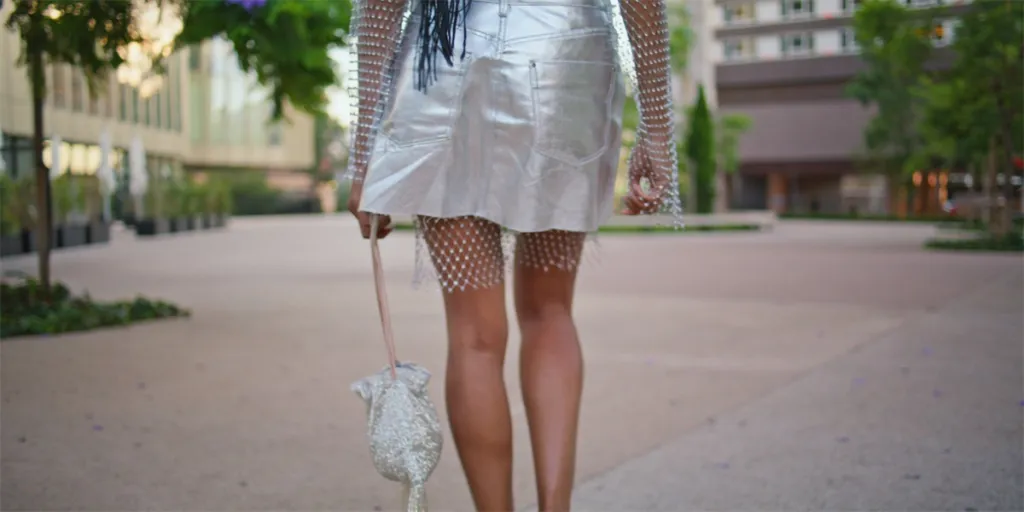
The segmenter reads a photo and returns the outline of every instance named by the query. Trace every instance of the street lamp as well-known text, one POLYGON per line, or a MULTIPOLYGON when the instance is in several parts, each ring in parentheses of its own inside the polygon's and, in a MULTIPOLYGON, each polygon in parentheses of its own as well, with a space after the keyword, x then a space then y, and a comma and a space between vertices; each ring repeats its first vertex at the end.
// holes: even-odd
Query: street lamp
POLYGON ((171 55, 175 39, 183 27, 182 18, 176 2, 154 2, 150 0, 132 0, 134 13, 135 27, 139 33, 142 42, 134 42, 120 49, 119 53, 124 62, 116 71, 117 82, 137 88, 140 96, 146 98, 152 95, 162 86, 163 77, 154 66, 155 62, 171 55))

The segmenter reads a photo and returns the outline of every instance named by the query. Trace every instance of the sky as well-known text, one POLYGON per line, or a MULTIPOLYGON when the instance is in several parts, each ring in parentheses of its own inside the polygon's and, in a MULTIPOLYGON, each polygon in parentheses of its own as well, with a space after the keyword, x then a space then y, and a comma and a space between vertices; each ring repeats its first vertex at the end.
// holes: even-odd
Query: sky
POLYGON ((348 78, 347 71, 352 65, 348 50, 347 48, 337 48, 331 51, 331 56, 338 66, 339 71, 340 83, 328 90, 328 99, 329 103, 327 109, 328 113, 343 126, 348 126, 351 108, 351 104, 347 89, 348 78))

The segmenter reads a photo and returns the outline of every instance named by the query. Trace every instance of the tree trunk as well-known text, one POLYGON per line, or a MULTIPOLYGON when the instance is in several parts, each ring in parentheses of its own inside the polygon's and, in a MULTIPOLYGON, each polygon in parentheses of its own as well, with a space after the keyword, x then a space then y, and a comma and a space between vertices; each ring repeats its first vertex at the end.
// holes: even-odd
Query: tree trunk
POLYGON ((987 161, 985 163, 985 177, 983 187, 983 195, 984 199, 982 212, 983 218, 983 222, 990 232, 994 230, 997 220, 993 215, 996 204, 996 194, 997 196, 996 181, 995 143, 994 138, 990 142, 987 161))
MULTIPOLYGON (((1020 112, 1015 112, 1011 109, 1004 108, 1004 94, 1000 94, 1000 86, 996 85, 995 89, 998 107, 1000 111, 999 120, 999 134, 1001 141, 1002 156, 1004 172, 1003 193, 1004 202, 1001 220, 1004 224, 1004 235, 1013 230, 1013 211, 1011 207, 1013 198, 1013 188, 1012 179, 1015 173, 1014 156, 1014 140, 1011 120, 1020 112)), ((1024 184, 1022 184, 1021 208, 1024 209, 1024 184)))
POLYGON ((36 214, 37 218, 36 235, 39 279, 44 292, 48 297, 50 286, 50 259, 52 224, 50 202, 50 188, 49 171, 43 162, 43 158, 45 81, 45 71, 42 55, 38 52, 32 52, 29 57, 29 69, 32 92, 33 114, 33 139, 32 144, 35 163, 36 189, 36 214))
POLYGON ((1001 143, 1003 154, 1001 159, 996 159, 1002 161, 1003 174, 1004 178, 1002 188, 1000 219, 1001 230, 1000 235, 1004 236, 1008 234, 1012 231, 1013 223, 1013 215, 1014 209, 1012 208, 1013 194, 1013 186, 1012 179, 1014 174, 1011 141, 1004 133, 1001 143))

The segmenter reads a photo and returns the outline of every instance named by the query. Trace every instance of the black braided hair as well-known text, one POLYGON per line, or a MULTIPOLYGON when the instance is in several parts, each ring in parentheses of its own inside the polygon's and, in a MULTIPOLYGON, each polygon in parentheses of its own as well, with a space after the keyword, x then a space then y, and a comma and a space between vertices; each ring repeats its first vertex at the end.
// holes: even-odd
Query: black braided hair
POLYGON ((437 79, 437 53, 441 54, 449 66, 453 66, 454 49, 460 18, 462 22, 462 51, 459 59, 465 59, 467 33, 465 23, 465 17, 473 0, 421 0, 421 14, 422 18, 418 36, 417 89, 425 92, 428 85, 437 79))

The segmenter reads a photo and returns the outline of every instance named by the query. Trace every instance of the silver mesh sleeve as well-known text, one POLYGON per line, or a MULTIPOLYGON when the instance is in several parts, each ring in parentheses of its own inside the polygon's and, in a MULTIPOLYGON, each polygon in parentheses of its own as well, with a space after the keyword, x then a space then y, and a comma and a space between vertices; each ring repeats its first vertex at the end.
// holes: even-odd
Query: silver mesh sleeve
POLYGON ((381 118, 384 111, 395 59, 402 35, 402 20, 407 11, 407 0, 354 0, 349 39, 349 50, 352 57, 353 69, 348 70, 347 90, 352 103, 350 122, 350 150, 346 177, 355 181, 361 181, 366 173, 381 118))
POLYGON ((656 195, 661 200, 655 213, 670 214, 674 225, 682 226, 682 206, 679 192, 678 171, 678 159, 675 141, 674 112, 672 96, 672 80, 669 53, 669 32, 666 6, 663 0, 618 0, 617 32, 624 32, 629 42, 630 59, 622 66, 629 78, 640 116, 636 142, 631 155, 630 173, 635 173, 642 170, 656 195), (646 158, 644 165, 634 165, 632 159, 646 158))

